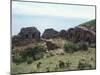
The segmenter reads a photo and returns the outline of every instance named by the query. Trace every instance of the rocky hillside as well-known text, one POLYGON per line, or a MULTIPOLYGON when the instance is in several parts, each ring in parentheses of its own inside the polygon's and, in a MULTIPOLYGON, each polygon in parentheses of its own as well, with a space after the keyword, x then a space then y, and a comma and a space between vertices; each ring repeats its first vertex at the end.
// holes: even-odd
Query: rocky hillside
POLYGON ((90 21, 89 21, 81 24, 73 28, 69 28, 68 30, 62 30, 59 32, 53 29, 54 28, 46 29, 45 28, 44 34, 43 32, 42 36, 40 36, 40 32, 37 28, 33 27, 30 27, 22 28, 18 35, 14 36, 12 39, 12 41, 13 45, 17 46, 18 45, 23 45, 35 42, 42 41, 40 40, 44 41, 46 38, 46 40, 48 39, 52 39, 56 38, 55 39, 59 37, 63 39, 71 41, 77 43, 81 42, 85 42, 90 43, 88 44, 95 43, 96 41, 96 21, 95 19, 90 21))
POLYGON ((72 41, 75 42, 88 42, 89 44, 94 43, 95 43, 96 39, 96 32, 95 34, 96 30, 96 20, 95 19, 90 21, 89 21, 81 24, 73 28, 71 28, 66 31, 67 33, 67 39, 72 41))
POLYGON ((96 19, 92 19, 94 20, 91 20, 87 22, 83 23, 78 26, 83 27, 84 27, 90 30, 96 31, 96 19))

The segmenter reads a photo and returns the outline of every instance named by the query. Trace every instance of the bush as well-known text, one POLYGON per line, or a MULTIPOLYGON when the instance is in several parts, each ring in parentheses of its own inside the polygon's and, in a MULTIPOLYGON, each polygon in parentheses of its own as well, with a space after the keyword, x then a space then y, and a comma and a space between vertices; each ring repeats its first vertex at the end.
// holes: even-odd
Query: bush
POLYGON ((59 55, 64 55, 64 53, 60 53, 59 55))
POLYGON ((82 50, 88 50, 88 45, 87 44, 82 42, 83 43, 65 43, 64 46, 64 51, 67 52, 72 52, 82 50))
POLYGON ((64 47, 65 52, 71 52, 79 50, 79 45, 78 44, 70 43, 66 43, 65 42, 64 47))
POLYGON ((46 57, 48 58, 53 56, 56 55, 51 52, 50 52, 48 53, 47 53, 46 57))
POLYGON ((69 68, 70 67, 72 63, 68 60, 66 63, 66 66, 69 68))
POLYGON ((33 57, 34 60, 37 60, 43 57, 43 47, 39 45, 38 45, 33 48, 28 48, 23 52, 21 53, 23 54, 21 54, 23 58, 32 57, 33 57))
POLYGON ((46 69, 46 72, 50 72, 50 70, 48 66, 46 69))
POLYGON ((96 44, 94 43, 89 46, 92 48, 96 48, 96 44))
POLYGON ((56 70, 54 71, 58 71, 59 68, 57 64, 54 69, 56 70))
POLYGON ((91 61, 94 61, 94 59, 95 58, 91 57, 91 61))
POLYGON ((44 53, 41 53, 33 55, 33 59, 35 60, 39 60, 39 59, 43 58, 44 55, 42 54, 44 53))
POLYGON ((33 60, 33 58, 32 57, 28 57, 27 60, 27 64, 31 64, 33 60))
POLYGON ((53 56, 56 55, 50 52, 49 55, 51 56, 53 56))
POLYGON ((92 65, 88 63, 84 60, 85 61, 80 60, 82 61, 79 61, 78 68, 79 70, 90 69, 92 68, 92 65))
POLYGON ((88 46, 87 43, 78 43, 79 45, 79 49, 84 50, 88 50, 88 46))
POLYGON ((64 68, 65 67, 65 63, 63 61, 59 60, 59 68, 64 68))
POLYGON ((31 60, 37 60, 43 57, 43 46, 39 45, 37 45, 33 48, 27 48, 26 50, 18 52, 19 51, 13 50, 12 53, 12 61, 16 63, 20 63, 26 61, 27 61, 28 65, 29 64, 33 61, 31 60))
POLYGON ((40 65, 43 63, 39 62, 37 64, 37 68, 40 68, 40 65))
POLYGON ((12 61, 16 63, 17 64, 19 64, 25 60, 20 56, 22 55, 16 54, 12 57, 12 61))

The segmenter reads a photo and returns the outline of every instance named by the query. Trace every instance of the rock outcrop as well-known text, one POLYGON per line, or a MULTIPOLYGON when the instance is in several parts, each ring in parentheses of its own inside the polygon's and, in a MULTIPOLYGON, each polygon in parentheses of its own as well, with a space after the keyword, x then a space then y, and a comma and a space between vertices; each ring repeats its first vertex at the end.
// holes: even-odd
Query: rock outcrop
POLYGON ((19 34, 17 35, 20 35, 21 38, 26 39, 34 39, 39 40, 40 38, 40 31, 36 29, 38 28, 32 27, 25 27, 27 28, 22 28, 19 34))
POLYGON ((53 50, 59 48, 56 44, 51 41, 46 41, 45 40, 46 44, 48 50, 53 50))
POLYGON ((59 33, 59 37, 66 39, 67 37, 67 31, 65 30, 61 30, 59 33))
POLYGON ((96 33, 94 31, 86 29, 87 28, 76 27, 74 28, 70 28, 67 32, 67 39, 74 42, 88 42, 89 44, 97 42, 96 41, 96 33))
POLYGON ((42 37, 42 38, 47 39, 55 38, 59 36, 58 35, 59 33, 55 30, 51 28, 52 29, 46 29, 43 34, 42 37))
POLYGON ((40 31, 36 29, 38 28, 33 27, 25 27, 27 28, 22 28, 18 35, 12 37, 12 42, 13 46, 18 46, 25 45, 29 43, 36 42, 34 41, 39 41, 40 39, 40 31))

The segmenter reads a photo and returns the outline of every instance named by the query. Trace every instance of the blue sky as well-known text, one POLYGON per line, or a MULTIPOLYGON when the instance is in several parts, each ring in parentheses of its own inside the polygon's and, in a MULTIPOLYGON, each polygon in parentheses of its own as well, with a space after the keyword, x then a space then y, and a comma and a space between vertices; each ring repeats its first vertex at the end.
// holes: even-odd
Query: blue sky
POLYGON ((23 26, 24 27, 35 26, 39 28, 39 30, 43 32, 43 31, 45 28, 49 28, 52 27, 52 28, 60 30, 65 28, 67 29, 76 24, 76 25, 82 22, 84 22, 88 20, 95 19, 95 7, 93 6, 85 6, 75 5, 71 5, 55 4, 41 3, 25 2, 19 2, 13 1, 12 4, 12 32, 13 34, 17 34, 23 26), (72 26, 67 26, 67 23, 71 25, 72 26), (72 20, 70 19, 73 18, 72 20), (40 16, 40 20, 39 18, 40 16), (28 22, 25 22, 26 21, 28 22), (60 21, 62 22, 59 22, 60 21))

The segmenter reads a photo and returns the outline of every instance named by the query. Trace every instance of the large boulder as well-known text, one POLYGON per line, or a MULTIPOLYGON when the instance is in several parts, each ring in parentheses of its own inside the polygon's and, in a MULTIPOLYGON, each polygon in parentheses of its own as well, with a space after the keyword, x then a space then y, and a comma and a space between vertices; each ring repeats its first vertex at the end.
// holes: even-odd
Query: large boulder
POLYGON ((40 38, 40 32, 37 28, 33 27, 25 27, 27 28, 22 28, 19 34, 21 37, 21 38, 26 39, 34 39, 39 40, 40 38))
POLYGON ((70 28, 67 32, 67 39, 74 42, 88 42, 89 44, 97 42, 96 41, 96 33, 94 31, 86 29, 87 28, 76 27, 74 28, 70 28))
POLYGON ((46 41, 46 45, 48 50, 53 50, 59 48, 56 44, 50 41, 46 41))
POLYGON ((58 35, 59 33, 55 30, 51 28, 52 29, 46 29, 43 34, 42 37, 42 38, 47 39, 55 38, 59 36, 58 35))
POLYGON ((59 33, 59 37, 64 38, 66 39, 67 37, 67 31, 65 30, 61 30, 59 33))
POLYGON ((36 42, 40 40, 40 33, 38 29, 34 27, 25 27, 27 28, 22 28, 18 35, 13 36, 12 39, 12 45, 15 46, 19 46, 26 45, 30 43, 36 42))

